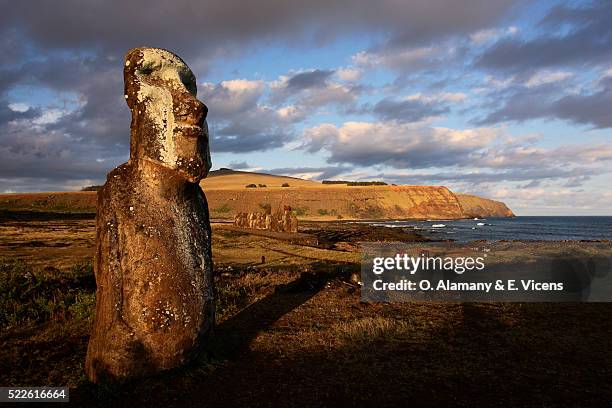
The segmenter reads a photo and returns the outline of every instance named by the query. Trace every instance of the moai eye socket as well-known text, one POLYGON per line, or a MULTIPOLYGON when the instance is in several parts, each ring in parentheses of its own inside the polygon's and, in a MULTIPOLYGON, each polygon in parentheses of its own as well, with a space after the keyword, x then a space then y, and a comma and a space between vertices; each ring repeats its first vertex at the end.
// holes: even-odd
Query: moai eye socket
POLYGON ((147 66, 140 68, 138 71, 139 74, 144 75, 150 75, 154 70, 153 68, 149 66, 147 66))
POLYGON ((188 91, 194 95, 195 96, 197 92, 197 88, 195 78, 193 74, 189 71, 183 71, 179 72, 179 77, 182 83, 188 91))

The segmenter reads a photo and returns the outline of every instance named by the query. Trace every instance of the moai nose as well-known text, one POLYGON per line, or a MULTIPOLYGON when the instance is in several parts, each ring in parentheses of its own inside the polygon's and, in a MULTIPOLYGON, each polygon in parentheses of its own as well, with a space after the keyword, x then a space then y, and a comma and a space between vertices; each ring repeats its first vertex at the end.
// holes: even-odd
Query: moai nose
POLYGON ((181 123, 182 122, 188 125, 202 126, 207 115, 208 109, 204 103, 199 100, 189 92, 186 92, 181 95, 181 100, 175 113, 175 115, 181 123))

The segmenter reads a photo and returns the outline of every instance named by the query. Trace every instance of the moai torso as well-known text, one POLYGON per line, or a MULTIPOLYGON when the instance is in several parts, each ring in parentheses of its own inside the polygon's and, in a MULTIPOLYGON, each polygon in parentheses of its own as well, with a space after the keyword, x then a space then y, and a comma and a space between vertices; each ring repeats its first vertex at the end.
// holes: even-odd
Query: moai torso
POLYGON ((129 161, 110 172, 106 183, 99 192, 97 206, 95 271, 97 287, 95 320, 90 339, 85 367, 88 377, 95 382, 107 382, 143 376, 180 365, 196 355, 214 324, 214 296, 208 208, 205 197, 198 183, 206 174, 210 166, 207 129, 205 123, 206 107, 195 98, 195 78, 181 59, 163 49, 132 49, 126 57, 125 75, 127 100, 132 112, 131 156, 129 161))

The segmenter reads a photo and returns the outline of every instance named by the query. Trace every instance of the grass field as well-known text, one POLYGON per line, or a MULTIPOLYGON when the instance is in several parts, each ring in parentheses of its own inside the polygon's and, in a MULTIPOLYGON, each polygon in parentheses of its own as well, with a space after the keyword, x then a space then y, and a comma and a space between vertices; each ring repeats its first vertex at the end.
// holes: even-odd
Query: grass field
MULTIPOLYGON (((359 256, 354 240, 383 239, 397 240, 397 236, 365 235, 354 229, 311 223, 303 226, 308 233, 320 237, 323 242, 317 248, 225 229, 221 223, 213 227, 213 247, 218 295, 217 312, 218 326, 205 354, 195 364, 121 386, 103 387, 88 384, 82 371, 96 294, 91 265, 93 229, 92 220, 30 221, 5 221, 0 227, 0 386, 70 385, 72 402, 83 405, 158 406, 272 406, 320 406, 339 405, 396 406, 405 404, 479 406, 505 405, 524 406, 582 406, 612 402, 612 352, 608 346, 612 333, 609 304, 410 303, 362 303, 353 275, 358 269, 359 256)), ((553 253, 560 250, 557 244, 517 246, 522 253, 553 253)), ((499 246, 499 261, 517 256, 509 247, 499 246)))

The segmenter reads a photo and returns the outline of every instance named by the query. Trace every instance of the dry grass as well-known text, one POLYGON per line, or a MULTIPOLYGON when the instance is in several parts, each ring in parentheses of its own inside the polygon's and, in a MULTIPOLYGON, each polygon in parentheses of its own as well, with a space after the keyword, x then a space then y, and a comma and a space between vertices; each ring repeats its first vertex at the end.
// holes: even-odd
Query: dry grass
MULTIPOLYGON (((0 232, 11 232, 0 246, 2 256, 27 257, 34 263, 14 262, 0 272, 2 308, 5 314, 0 343, 0 385, 71 385, 71 399, 81 406, 182 406, 202 402, 209 406, 401 406, 407 402, 437 406, 587 406, 612 401, 612 352, 609 346, 612 329, 609 304, 361 303, 359 289, 346 281, 359 255, 355 252, 306 247, 234 231, 213 230, 213 251, 216 263, 217 318, 220 323, 205 355, 193 365, 121 386, 106 388, 86 383, 82 369, 94 303, 91 270, 68 267, 79 263, 73 253, 91 254, 90 239, 94 226, 85 222, 73 224, 47 224, 56 232, 45 231, 45 224, 0 226, 0 232), (49 263, 67 266, 56 270, 43 268, 49 263), (70 245, 59 251, 53 238, 70 245), (31 241, 42 241, 45 246, 29 247, 31 241), (266 263, 261 265, 261 255, 265 255, 266 263)), ((491 250, 498 261, 570 250, 567 243, 516 245, 501 243, 491 250)), ((583 244, 585 250, 599 252, 602 244, 583 244)))
POLYGON ((201 182, 201 186, 205 191, 221 189, 238 190, 244 190, 248 184, 265 185, 266 187, 261 187, 262 190, 281 188, 289 192, 292 188, 306 187, 315 188, 323 185, 318 182, 296 178, 264 174, 245 172, 234 172, 236 173, 216 176, 210 176, 201 182), (282 187, 284 183, 289 184, 289 187, 282 187))
POLYGON ((332 326, 331 330, 334 336, 341 340, 347 345, 361 345, 373 342, 382 341, 393 341, 404 337, 408 335, 412 329, 409 323, 405 321, 390 318, 378 317, 367 317, 347 322, 342 322, 332 326))

